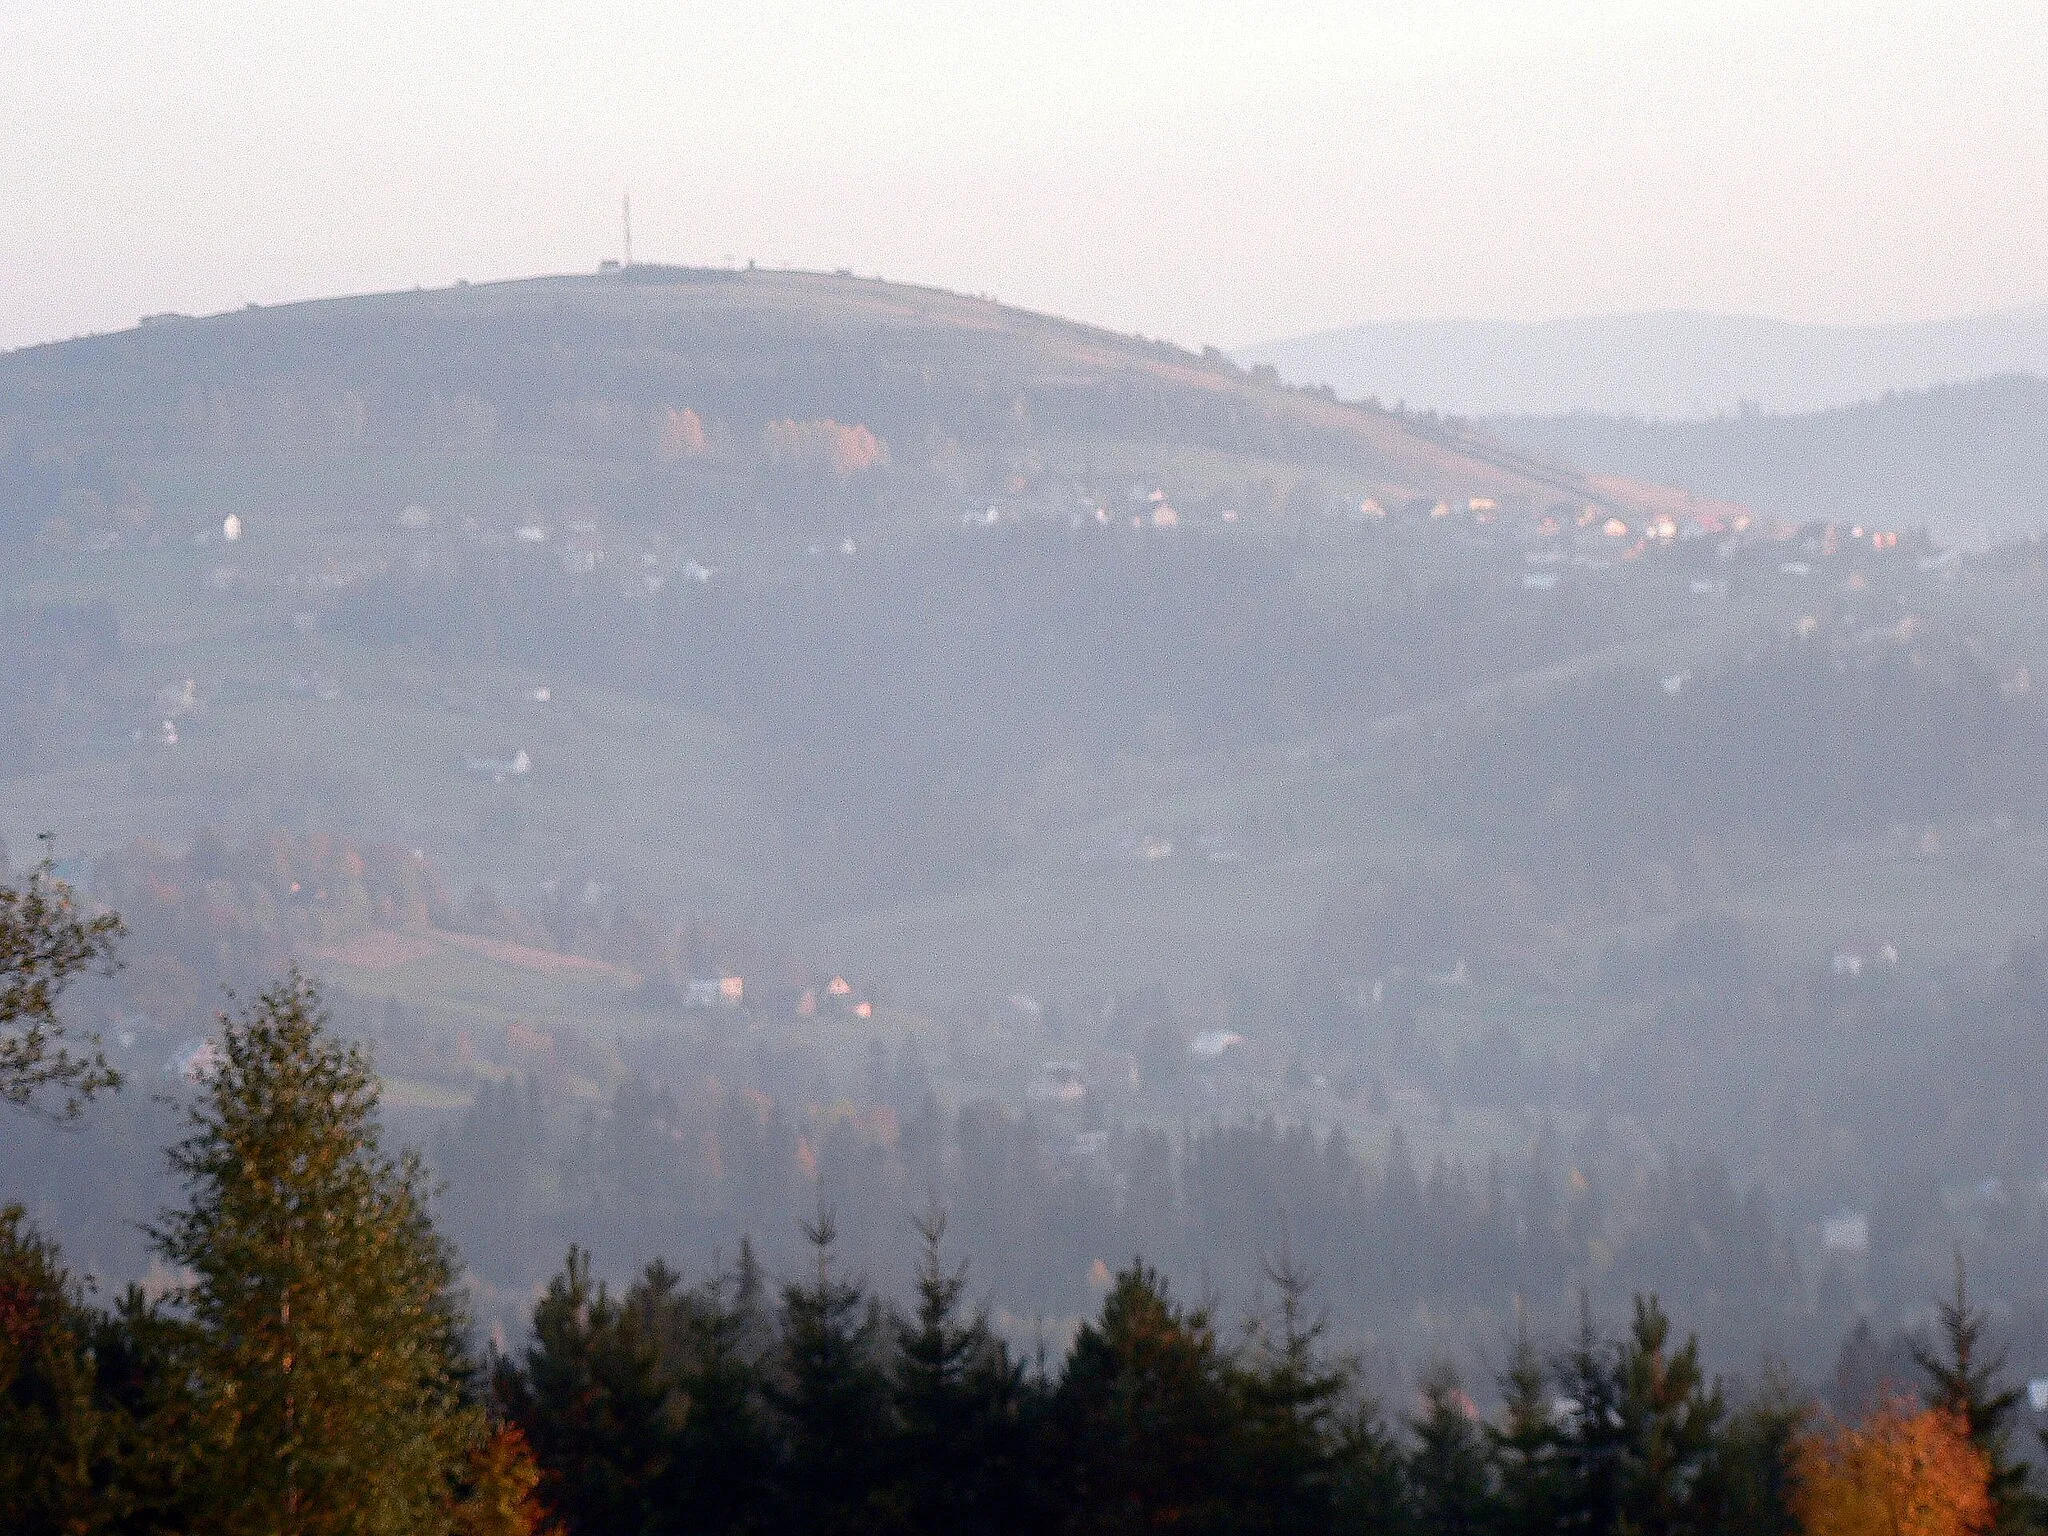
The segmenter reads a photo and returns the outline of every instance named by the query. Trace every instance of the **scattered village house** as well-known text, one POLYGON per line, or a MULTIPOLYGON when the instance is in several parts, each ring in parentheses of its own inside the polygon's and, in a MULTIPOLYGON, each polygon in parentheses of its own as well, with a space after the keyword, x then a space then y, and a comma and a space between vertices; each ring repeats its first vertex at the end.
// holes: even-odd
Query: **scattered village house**
POLYGON ((738 1007, 744 1000, 744 982, 742 977, 734 975, 704 978, 692 977, 687 983, 686 1000, 688 1006, 701 1008, 738 1007))
POLYGON ((465 760, 466 771, 475 776, 491 779, 495 783, 500 783, 529 774, 532 766, 530 757, 524 748, 520 748, 509 758, 474 756, 465 760))

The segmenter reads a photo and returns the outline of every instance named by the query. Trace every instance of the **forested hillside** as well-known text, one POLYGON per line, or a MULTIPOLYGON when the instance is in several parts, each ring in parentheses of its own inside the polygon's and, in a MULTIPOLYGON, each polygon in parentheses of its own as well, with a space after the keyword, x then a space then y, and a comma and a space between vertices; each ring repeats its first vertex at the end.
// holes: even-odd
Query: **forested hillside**
POLYGON ((1920 391, 1895 392, 1858 404, 1805 414, 1741 413, 1691 421, 1592 415, 1500 418, 1491 424, 1502 436, 1532 450, 1595 469, 1684 486, 1698 494, 1738 501, 1792 522, 1834 520, 1929 527, 1943 538, 1977 544, 2040 536, 2048 527, 2048 378, 2010 374, 1920 391))

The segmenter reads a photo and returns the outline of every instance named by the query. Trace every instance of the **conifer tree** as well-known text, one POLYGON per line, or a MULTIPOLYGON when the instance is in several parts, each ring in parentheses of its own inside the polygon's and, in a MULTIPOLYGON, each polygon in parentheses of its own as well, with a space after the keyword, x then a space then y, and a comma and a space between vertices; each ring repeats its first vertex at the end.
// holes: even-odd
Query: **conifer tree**
POLYGON ((1613 1348, 1599 1337, 1592 1318, 1590 1298, 1582 1292, 1580 1326, 1573 1342, 1559 1358, 1554 1372, 1567 1414, 1560 1433, 1558 1462, 1565 1506, 1568 1512, 1567 1529, 1590 1536, 1609 1536, 1620 1521, 1629 1447, 1622 1402, 1621 1378, 1613 1348))
POLYGON ((762 1278, 750 1244, 743 1243, 736 1266, 710 1276, 685 1299, 686 1357, 677 1381, 684 1407, 670 1475, 662 1487, 657 1529, 681 1532, 742 1532, 757 1529, 763 1520, 775 1465, 775 1444, 763 1401, 762 1359, 772 1329, 765 1315, 762 1278))
POLYGON ((1620 1356, 1620 1404, 1627 1450, 1621 1504, 1630 1530, 1678 1535, 1713 1530, 1720 1508, 1718 1434, 1724 1407, 1718 1385, 1705 1381, 1695 1337, 1674 1350, 1670 1348, 1670 1321, 1654 1296, 1637 1296, 1631 1330, 1620 1356))
POLYGON ((1345 1410, 1355 1374, 1348 1366, 1325 1360, 1321 1347, 1328 1321, 1308 1310, 1309 1281, 1285 1252, 1265 1270, 1278 1295, 1277 1317, 1254 1328, 1246 1355, 1236 1371, 1238 1432, 1244 1466, 1241 1493, 1251 1527, 1281 1532, 1327 1528, 1335 1516, 1348 1467, 1345 1410))
POLYGON ((1546 1393, 1546 1373, 1524 1317, 1518 1314, 1515 1338, 1507 1365, 1497 1380, 1503 1403, 1498 1421, 1485 1427, 1498 1481, 1496 1523, 1501 1536, 1547 1536, 1558 1529, 1563 1513, 1563 1482, 1558 1431, 1546 1393))
POLYGON ((221 1016, 221 1060, 187 1113, 188 1134, 167 1154, 190 1203, 162 1215, 150 1233, 159 1256, 192 1275, 176 1298, 194 1326, 194 1433, 209 1530, 265 1536, 366 1536, 446 1530, 466 1456, 483 1431, 480 1413, 462 1402, 464 1367, 450 1250, 430 1224, 422 1169, 413 1153, 391 1158, 381 1149, 376 1121, 378 1088, 365 1053, 334 1038, 314 986, 294 972, 237 1016, 221 1016))
POLYGON ((837 1229, 829 1209, 801 1228, 812 1250, 813 1272, 808 1281, 783 1288, 780 1373, 769 1394, 785 1429, 787 1457, 782 1476, 784 1528, 842 1536, 880 1529, 883 1511, 881 1496, 891 1481, 888 1453, 892 1436, 888 1384, 879 1358, 883 1333, 881 1313, 860 1284, 839 1276, 833 1263, 837 1229))
POLYGON ((946 1219, 935 1203, 916 1221, 922 1246, 916 1277, 917 1304, 913 1318, 898 1324, 894 1392, 900 1439, 898 1462, 901 1472, 894 1513, 913 1531, 1021 1529, 1033 1510, 1021 1491, 1031 1482, 1024 1467, 1024 1374, 991 1330, 985 1313, 964 1314, 966 1264, 948 1268, 941 1252, 946 1219))
POLYGON ((563 1270, 552 1279, 534 1311, 533 1337, 518 1368, 501 1362, 494 1381, 498 1400, 522 1429, 542 1472, 541 1497, 576 1532, 645 1531, 658 1504, 657 1491, 668 1471, 677 1411, 662 1377, 654 1339, 634 1309, 621 1306, 592 1274, 589 1254, 571 1246, 563 1270))
POLYGON ((1139 1262, 1116 1276, 1099 1317, 1082 1327, 1069 1354, 1053 1406, 1057 1450, 1070 1488, 1067 1529, 1079 1533, 1131 1533, 1170 1529, 1193 1532, 1221 1529, 1231 1507, 1233 1488, 1232 1407, 1208 1309, 1179 1307, 1156 1272, 1139 1262))
POLYGON ((91 1529, 94 1504, 106 1491, 110 1443, 109 1428, 94 1399, 92 1369, 74 1289, 54 1246, 26 1226, 24 1211, 16 1206, 0 1209, 0 1531, 91 1529))
POLYGON ((1731 1415, 1721 1434, 1723 1498, 1722 1529, 1748 1536, 1793 1536, 1797 1529, 1792 1506, 1799 1444, 1814 1413, 1809 1401, 1780 1366, 1767 1367, 1761 1391, 1731 1415))
POLYGON ((1417 1525, 1432 1536, 1479 1536, 1491 1528, 1494 1510, 1487 1443, 1477 1422, 1477 1414, 1452 1367, 1441 1363, 1425 1373, 1420 1383, 1422 1406, 1409 1425, 1416 1444, 1408 1467, 1417 1525))
POLYGON ((2002 1536, 2032 1528, 2041 1516, 2040 1502, 2029 1488, 2029 1465, 2011 1451, 2011 1420, 2023 1395, 2019 1389, 2001 1385, 2006 1361, 2003 1352, 1987 1356, 1986 1335, 1989 1319, 1969 1298, 1964 1260, 1959 1249, 1954 1256, 1955 1287, 1952 1297, 1937 1304, 1938 1348, 1915 1344, 1912 1358, 1928 1378, 1928 1406, 1952 1415, 1986 1459, 1995 1530, 2002 1536))
POLYGON ((1333 1530, 1371 1532, 1379 1536, 1407 1536, 1414 1528, 1407 1481, 1407 1470, 1401 1446, 1371 1401, 1358 1398, 1341 1415, 1334 1458, 1338 1470, 1333 1530))
POLYGON ((1593 1327, 1593 1304, 1585 1292, 1579 1292, 1579 1330, 1553 1369, 1566 1414, 1559 1438, 1559 1466, 1571 1530, 1590 1536, 1610 1536, 1622 1514, 1622 1479, 1629 1445, 1622 1423, 1622 1395, 1612 1349, 1593 1327))
POLYGON ((196 1516, 183 1492, 191 1424, 181 1392, 188 1343, 182 1326, 131 1285, 111 1312, 95 1307, 64 1268, 57 1248, 26 1225, 19 1207, 0 1208, 0 1531, 102 1532, 184 1530, 196 1516))

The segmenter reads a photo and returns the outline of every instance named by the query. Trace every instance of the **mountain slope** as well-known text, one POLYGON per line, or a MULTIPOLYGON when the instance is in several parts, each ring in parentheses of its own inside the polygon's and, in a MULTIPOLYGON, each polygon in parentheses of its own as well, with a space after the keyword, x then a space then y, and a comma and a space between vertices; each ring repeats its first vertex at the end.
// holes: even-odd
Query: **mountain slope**
POLYGON ((1661 422, 1598 416, 1504 419, 1493 423, 1495 431, 1532 449, 1617 473, 1652 478, 1739 501, 1793 523, 1819 519, 1929 528, 1945 540, 1981 543, 2048 532, 2048 379, 2005 377, 1922 392, 1893 395, 1867 404, 1797 416, 1744 415, 1699 422, 1661 422))
POLYGON ((1912 324, 1828 326, 1694 313, 1655 313, 1523 323, 1470 320, 1415 321, 1364 325, 1244 348, 1237 355, 1249 364, 1269 364, 1294 383, 1328 385, 1347 398, 1372 398, 1470 415, 1544 415, 1585 412, 1686 419, 1737 411, 1746 404, 1781 413, 1824 409, 1886 394, 2011 372, 2048 373, 2048 307, 2001 314, 1912 324))
POLYGON ((633 268, 624 272, 320 301, 194 319, 160 317, 134 330, 0 355, 0 507, 16 535, 35 531, 69 497, 119 497, 123 480, 152 462, 196 457, 511 450, 630 462, 650 457, 666 410, 688 410, 747 445, 776 420, 856 422, 881 437, 898 469, 921 470, 964 450, 999 484, 1020 457, 1069 476, 1124 467, 1089 444, 1223 455, 1213 477, 1316 473, 1383 500, 1486 497, 1536 506, 1560 498, 1631 507, 1655 495, 1625 483, 1603 486, 1476 435, 1256 379, 1226 360, 943 292, 843 277, 787 272, 633 268))

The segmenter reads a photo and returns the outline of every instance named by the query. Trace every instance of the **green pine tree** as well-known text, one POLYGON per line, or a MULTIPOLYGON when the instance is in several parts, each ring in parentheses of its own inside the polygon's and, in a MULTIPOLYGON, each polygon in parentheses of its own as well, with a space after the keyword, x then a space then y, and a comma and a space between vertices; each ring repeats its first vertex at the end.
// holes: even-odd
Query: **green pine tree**
POLYGON ((1697 1338, 1689 1337, 1676 1351, 1670 1348, 1671 1323, 1654 1296, 1637 1296, 1631 1330, 1620 1355, 1620 1405, 1628 1454, 1622 1486, 1623 1528, 1650 1536, 1675 1536, 1712 1530, 1720 1514, 1721 1496, 1718 1435, 1724 1407, 1718 1384, 1707 1383, 1700 1365, 1697 1338))
POLYGON ((1056 1450, 1067 1491, 1066 1530, 1107 1535, 1170 1529, 1189 1533, 1225 1530, 1234 1491, 1235 1421, 1224 1365, 1207 1308, 1182 1309, 1156 1271, 1136 1263, 1115 1278, 1098 1319, 1082 1327, 1069 1354, 1052 1407, 1056 1450))
POLYGON ((90 1530, 100 1525, 93 1517, 94 1505, 106 1492, 112 1448, 111 1426, 95 1400, 93 1370, 75 1286, 62 1267, 56 1248, 27 1226, 20 1207, 0 1208, 0 1529, 12 1532, 90 1530))
POLYGON ((1346 1363, 1328 1361, 1321 1349, 1328 1321, 1308 1310, 1308 1279, 1285 1253, 1265 1270, 1278 1294, 1277 1315, 1256 1327, 1235 1372, 1240 1453, 1244 1463, 1240 1493, 1245 1528, 1285 1532, 1329 1528, 1336 1516, 1353 1445, 1347 1437, 1346 1411, 1354 1396, 1355 1371, 1346 1363))
POLYGON ((1524 1318, 1518 1314, 1515 1339, 1507 1365, 1497 1380, 1504 1405, 1497 1421, 1487 1426, 1486 1433, 1498 1482, 1496 1523, 1501 1536, 1550 1536, 1559 1530, 1564 1512, 1564 1488, 1558 1429, 1547 1393, 1547 1375, 1524 1318))
POLYGON ((1622 1517, 1621 1501, 1630 1448, 1623 1412, 1621 1373, 1614 1346, 1601 1339, 1593 1323, 1590 1299, 1582 1292, 1580 1325, 1572 1344, 1558 1357, 1553 1374, 1563 1400, 1564 1413, 1558 1441, 1558 1463, 1566 1515, 1565 1530, 1588 1536, 1612 1536, 1622 1517))
POLYGON ((935 1204, 916 1223, 922 1243, 916 1278, 917 1305, 913 1317, 898 1324, 894 1392, 899 1431, 899 1480, 893 1515, 911 1531, 996 1531, 1024 1528, 1032 1503, 1021 1494, 1029 1482, 1024 1463, 1024 1373, 991 1329, 985 1312, 965 1313, 966 1264, 948 1268, 942 1256, 945 1217, 935 1204))
POLYGON ((737 1265, 704 1281, 685 1300, 685 1361, 677 1379, 684 1406, 669 1482, 663 1485, 659 1531, 735 1534, 760 1528, 775 1467, 775 1442, 765 1409, 763 1360, 772 1327, 766 1315, 761 1275, 750 1244, 743 1244, 737 1265))
POLYGON ((836 1228, 829 1210, 802 1228, 813 1253, 813 1276, 805 1283, 788 1285, 783 1290, 780 1374, 769 1395, 784 1426, 787 1456, 782 1476, 784 1529, 841 1536, 882 1529, 885 1492, 893 1480, 889 1458, 892 1430, 888 1382, 882 1361, 883 1327, 880 1311, 861 1285, 838 1275, 834 1263, 836 1228))
POLYGON ((429 1221, 424 1176, 415 1154, 384 1154, 375 1123, 379 1092, 367 1055, 333 1037, 315 987, 295 972, 234 1018, 222 1015, 221 1060, 187 1113, 188 1133, 167 1155, 189 1202, 161 1217, 150 1233, 159 1256, 192 1276, 176 1297, 196 1333, 192 1365, 197 1462, 211 1530, 272 1536, 365 1536, 445 1530, 451 1522, 451 1489, 483 1428, 480 1412, 463 1404, 464 1367, 451 1252, 429 1221))
POLYGON ((2014 1455, 2011 1444, 2012 1419, 2024 1394, 2001 1384, 2006 1362, 2003 1352, 1987 1356, 1988 1315, 1969 1301, 1965 1263, 1959 1249, 1954 1256, 1955 1287, 1952 1297, 1937 1304, 1939 1348, 1915 1344, 1912 1358, 1928 1378, 1927 1398, 1931 1406, 1952 1412, 1965 1424, 1970 1438, 1989 1461, 1995 1532, 2003 1536, 2033 1529, 2043 1522, 2041 1502, 2029 1487, 2029 1469, 2025 1460, 2014 1455))
POLYGON ((622 1306, 592 1274, 589 1254, 571 1246, 563 1270, 551 1279, 533 1314, 533 1338, 517 1364, 499 1361, 493 1387, 504 1410, 522 1429, 542 1472, 541 1496, 574 1532, 638 1533, 648 1529, 663 1501, 658 1490, 669 1473, 679 1410, 663 1372, 654 1331, 645 1325, 649 1308, 622 1306))
POLYGON ((1414 1529, 1403 1449, 1371 1401, 1354 1398, 1339 1419, 1334 1457, 1337 1470, 1336 1517, 1330 1529, 1349 1532, 1369 1532, 1376 1536, 1408 1536, 1414 1529))
POLYGON ((1730 1416, 1721 1436, 1722 1479, 1725 1499, 1721 1529, 1744 1536, 1795 1536, 1799 1525, 1791 1509, 1794 1474, 1794 1449, 1813 1412, 1809 1401, 1781 1367, 1771 1366, 1766 1372, 1761 1391, 1730 1416))
POLYGON ((189 1389, 196 1337, 189 1323, 132 1283, 109 1312, 93 1311, 89 1338, 100 1404, 111 1420, 115 1444, 116 1472, 106 1505, 113 1529, 125 1532, 155 1532, 191 1529, 198 1521, 192 1473, 193 1402, 189 1389))
POLYGON ((180 1388, 189 1356, 187 1330, 131 1286, 110 1313, 92 1305, 64 1269, 57 1248, 26 1225, 19 1207, 0 1208, 0 1531, 82 1533, 171 1531, 191 1528, 194 1512, 185 1496, 190 1420, 180 1388))
POLYGON ((1494 1497, 1487 1445, 1475 1409, 1449 1364, 1438 1364, 1425 1373, 1420 1383, 1422 1408, 1409 1422, 1415 1445, 1409 1461, 1409 1480, 1418 1528, 1435 1536, 1480 1536, 1491 1529, 1494 1515, 1494 1497))

